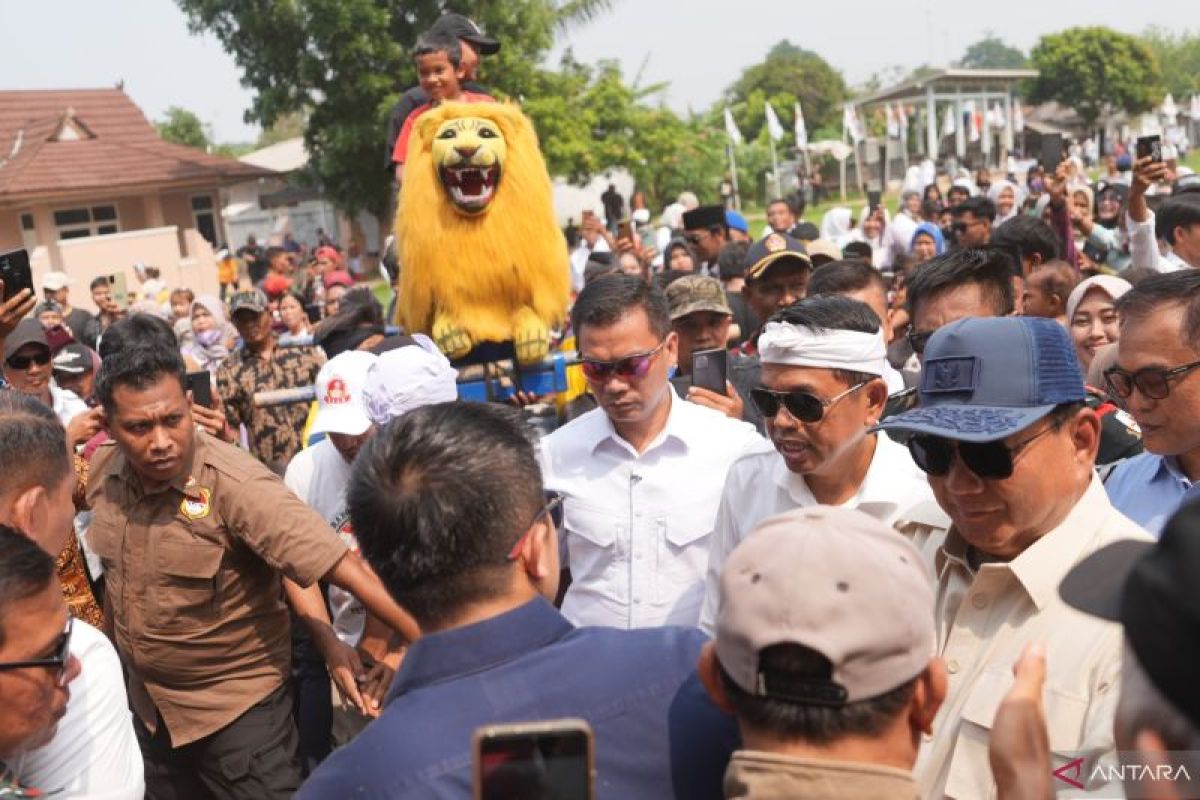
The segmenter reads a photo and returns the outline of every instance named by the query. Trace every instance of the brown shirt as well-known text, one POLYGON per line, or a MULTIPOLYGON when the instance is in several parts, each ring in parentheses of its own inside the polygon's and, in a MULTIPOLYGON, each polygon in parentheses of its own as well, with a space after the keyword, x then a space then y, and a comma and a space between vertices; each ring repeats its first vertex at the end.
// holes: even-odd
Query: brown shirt
POLYGON ((256 392, 303 387, 315 384, 317 375, 326 360, 322 351, 314 346, 299 345, 284 347, 275 346, 270 359, 265 359, 244 349, 236 351, 228 357, 217 371, 217 386, 230 426, 245 425, 249 435, 250 451, 261 461, 278 474, 282 474, 290 460, 302 447, 302 434, 310 406, 306 401, 260 407, 254 404, 253 397, 256 392))
POLYGON ((97 449, 87 496, 94 515, 88 539, 103 563, 107 580, 106 605, 112 616, 116 644, 129 673, 131 703, 136 713, 154 731, 158 711, 178 747, 220 730, 283 683, 290 669, 290 626, 279 573, 307 587, 333 568, 347 549, 320 516, 290 492, 278 478, 243 451, 197 430, 195 451, 189 472, 164 489, 147 494, 122 453, 112 444, 97 449))
POLYGON ((756 800, 796 800, 800 798, 819 798, 823 800, 914 800, 918 797, 915 782, 909 772, 885 765, 797 757, 766 752, 741 750, 735 753, 727 768, 724 783, 725 797, 729 800, 745 798, 756 800))

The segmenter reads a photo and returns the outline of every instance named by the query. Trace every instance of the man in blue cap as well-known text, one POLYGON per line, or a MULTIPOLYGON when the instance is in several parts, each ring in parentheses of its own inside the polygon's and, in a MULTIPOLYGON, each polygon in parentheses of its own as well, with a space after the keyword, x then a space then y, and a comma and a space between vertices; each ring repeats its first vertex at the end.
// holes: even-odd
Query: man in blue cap
POLYGON ((885 420, 878 428, 904 437, 916 464, 927 473, 934 496, 953 523, 940 547, 930 550, 937 582, 937 646, 951 678, 948 698, 922 748, 916 770, 922 796, 968 798, 991 796, 994 782, 986 749, 995 711, 1013 681, 1011 670, 1027 643, 1044 642, 1047 668, 1046 714, 1056 769, 1081 756, 1085 785, 1096 761, 1114 762, 1113 720, 1121 657, 1121 632, 1116 625, 1084 615, 1058 597, 1057 586, 1070 567, 1100 548, 1121 539, 1148 540, 1148 535, 1112 507, 1093 469, 1101 432, 1097 413, 1085 405, 1087 391, 1066 330, 1051 320, 1027 317, 966 318, 937 329, 925 349, 918 408, 885 420))

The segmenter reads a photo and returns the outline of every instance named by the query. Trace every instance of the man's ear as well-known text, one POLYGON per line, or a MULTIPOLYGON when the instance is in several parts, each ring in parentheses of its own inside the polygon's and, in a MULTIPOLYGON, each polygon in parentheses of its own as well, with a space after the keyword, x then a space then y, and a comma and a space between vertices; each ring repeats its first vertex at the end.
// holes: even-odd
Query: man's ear
POLYGON ((925 671, 918 677, 910 710, 910 722, 913 729, 925 734, 932 734, 934 720, 946 697, 948 690, 948 678, 945 666, 940 657, 935 656, 930 661, 925 671))
POLYGON ((6 523, 17 530, 26 532, 36 530, 37 516, 42 505, 48 499, 45 487, 38 485, 34 485, 23 491, 13 499, 10 512, 12 517, 6 523))
POLYGON ((543 514, 531 527, 521 541, 518 550, 518 557, 530 579, 535 583, 541 583, 558 573, 558 549, 557 534, 552 523, 543 514))
POLYGON ((697 663, 697 669, 698 675, 709 697, 718 708, 731 716, 735 715, 735 711, 730 701, 720 675, 720 666, 716 655, 714 642, 710 641, 704 644, 697 663))
MULTIPOLYGON (((99 419, 101 430, 108 433, 111 437, 112 433, 109 416, 106 409, 102 406, 98 406, 99 412, 99 419)), ((190 402, 190 396, 189 398, 189 404, 190 402)))
POLYGON ((868 425, 874 425, 881 419, 889 397, 887 384, 883 379, 877 378, 870 381, 864 388, 864 392, 868 405, 868 425))

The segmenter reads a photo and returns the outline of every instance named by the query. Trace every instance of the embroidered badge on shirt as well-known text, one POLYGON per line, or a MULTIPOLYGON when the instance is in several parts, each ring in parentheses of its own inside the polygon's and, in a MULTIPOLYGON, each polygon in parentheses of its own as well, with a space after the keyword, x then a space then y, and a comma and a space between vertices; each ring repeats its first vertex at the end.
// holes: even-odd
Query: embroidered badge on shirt
POLYGON ((180 512, 190 520, 197 520, 208 516, 211 510, 211 489, 200 487, 198 488, 189 488, 185 494, 180 506, 180 512))

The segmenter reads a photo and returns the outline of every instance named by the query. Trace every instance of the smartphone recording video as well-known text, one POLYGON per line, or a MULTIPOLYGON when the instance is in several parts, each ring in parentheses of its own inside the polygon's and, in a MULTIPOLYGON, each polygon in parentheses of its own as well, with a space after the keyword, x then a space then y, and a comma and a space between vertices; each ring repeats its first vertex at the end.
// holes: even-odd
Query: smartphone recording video
POLYGON ((579 718, 552 721, 481 727, 476 731, 474 743, 475 800, 590 800, 594 797, 593 776, 593 735, 589 725, 579 718))

